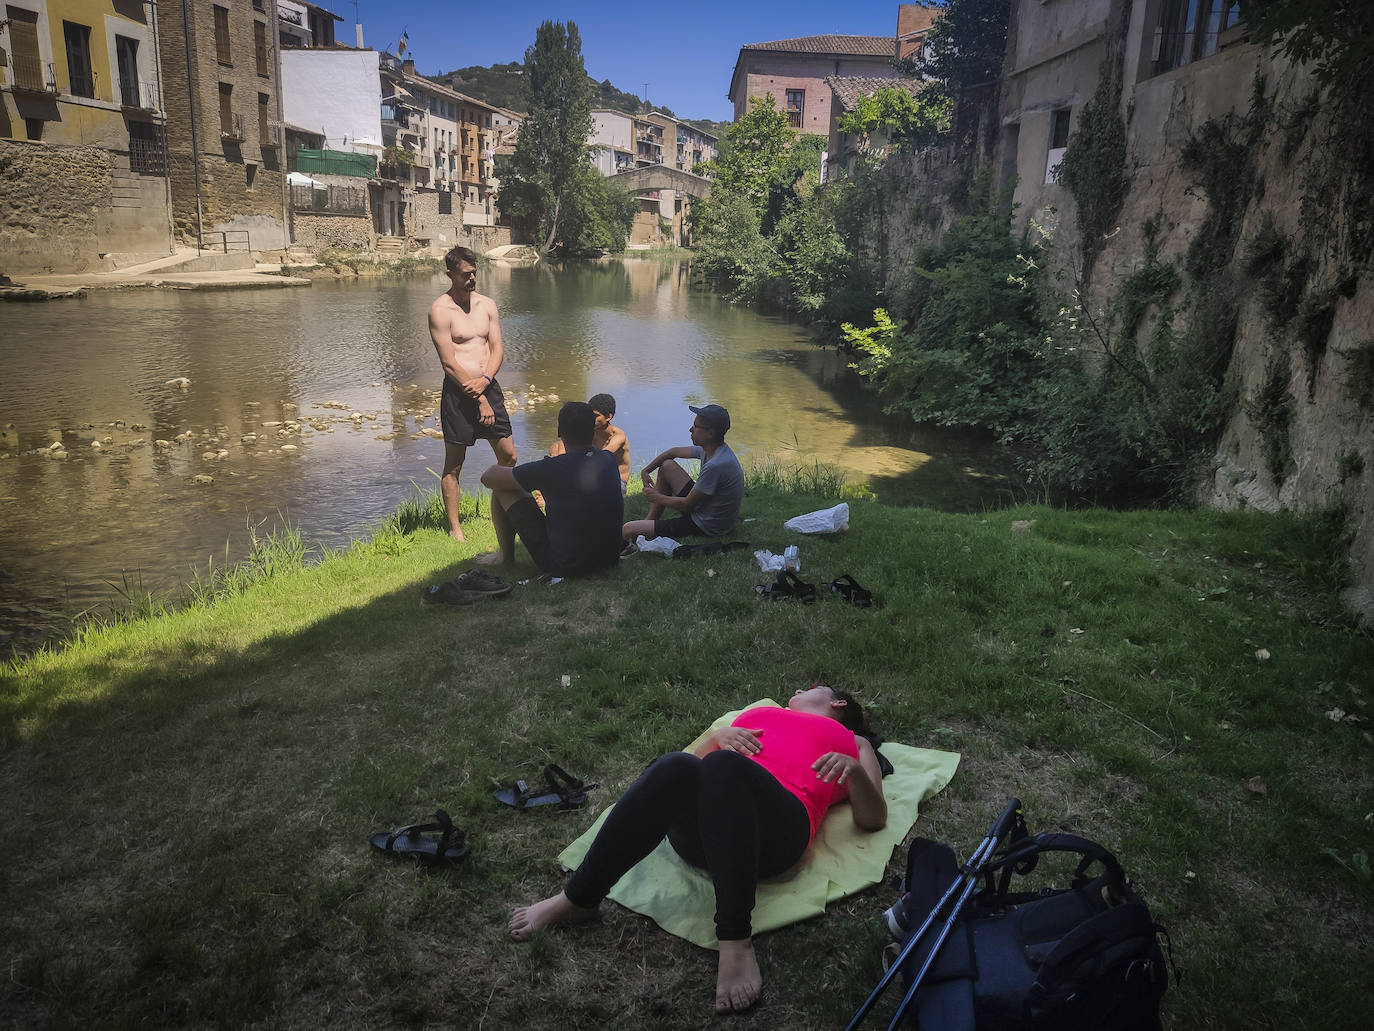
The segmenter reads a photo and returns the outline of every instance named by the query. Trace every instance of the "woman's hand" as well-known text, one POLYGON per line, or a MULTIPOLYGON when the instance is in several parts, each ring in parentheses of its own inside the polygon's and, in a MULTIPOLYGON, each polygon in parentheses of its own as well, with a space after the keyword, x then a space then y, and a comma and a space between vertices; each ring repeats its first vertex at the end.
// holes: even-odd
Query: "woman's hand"
POLYGON ((715 745, 721 749, 729 749, 744 755, 758 754, 762 747, 760 737, 765 732, 761 729, 753 730, 733 726, 723 728, 715 733, 715 745))
POLYGON ((826 783, 835 782, 843 785, 848 779, 855 768, 861 765, 859 759, 839 752, 832 751, 823 755, 812 764, 812 769, 817 773, 817 777, 826 783))

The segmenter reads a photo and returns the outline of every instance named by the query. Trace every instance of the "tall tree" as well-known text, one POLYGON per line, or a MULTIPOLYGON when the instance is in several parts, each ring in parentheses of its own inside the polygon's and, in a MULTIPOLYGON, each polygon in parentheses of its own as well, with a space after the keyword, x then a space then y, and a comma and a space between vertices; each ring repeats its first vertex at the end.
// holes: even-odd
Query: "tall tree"
POLYGON ((544 22, 539 26, 534 44, 526 50, 524 68, 529 114, 522 125, 512 164, 514 176, 525 184, 524 194, 537 202, 539 231, 545 236, 539 254, 544 255, 559 237, 560 214, 569 189, 573 187, 589 157, 588 141, 593 125, 591 114, 591 88, 582 58, 580 33, 575 23, 544 22))
POLYGON ((724 141, 712 171, 714 183, 713 190, 742 194, 762 212, 781 170, 785 167, 790 149, 796 137, 789 124, 787 115, 777 108, 775 99, 767 94, 762 98, 750 97, 748 112, 727 127, 724 141))

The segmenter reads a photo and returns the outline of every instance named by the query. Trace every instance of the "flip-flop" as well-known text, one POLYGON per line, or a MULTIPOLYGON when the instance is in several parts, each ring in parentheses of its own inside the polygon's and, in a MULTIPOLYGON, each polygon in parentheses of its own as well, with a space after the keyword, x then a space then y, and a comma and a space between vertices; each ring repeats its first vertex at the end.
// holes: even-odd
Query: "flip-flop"
POLYGON ((873 598, 871 592, 863 587, 849 574, 844 574, 826 585, 834 593, 839 594, 843 600, 859 608, 870 607, 873 603, 873 598))
POLYGON ((409 857, 430 865, 454 861, 467 854, 468 848, 465 832, 454 824, 446 810, 437 809, 433 823, 403 827, 389 832, 380 832, 371 836, 369 840, 373 848, 387 855, 409 857), (440 832, 436 837, 432 832, 440 832))
POLYGON ((558 765, 550 764, 542 770, 547 785, 542 789, 531 789, 525 781, 517 780, 513 788, 499 790, 493 793, 496 800, 506 805, 522 810, 557 803, 562 810, 579 809, 587 803, 589 791, 599 786, 595 783, 588 784, 570 775, 558 765))

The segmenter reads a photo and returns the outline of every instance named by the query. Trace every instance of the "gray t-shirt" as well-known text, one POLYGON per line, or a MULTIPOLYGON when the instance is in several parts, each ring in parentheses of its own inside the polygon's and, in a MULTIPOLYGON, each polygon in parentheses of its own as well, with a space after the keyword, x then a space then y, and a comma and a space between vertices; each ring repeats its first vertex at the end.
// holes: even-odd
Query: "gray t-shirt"
POLYGON ((721 536, 732 530, 738 519, 744 491, 744 474, 736 456, 728 445, 722 444, 708 461, 702 447, 692 447, 703 464, 694 485, 696 489, 710 497, 688 515, 707 536, 721 536))

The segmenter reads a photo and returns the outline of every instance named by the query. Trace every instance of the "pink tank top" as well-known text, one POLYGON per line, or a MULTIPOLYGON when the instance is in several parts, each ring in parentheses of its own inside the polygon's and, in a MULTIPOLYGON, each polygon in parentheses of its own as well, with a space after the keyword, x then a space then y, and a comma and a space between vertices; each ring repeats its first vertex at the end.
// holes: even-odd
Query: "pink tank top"
POLYGON ((813 839, 829 806, 848 798, 848 784, 824 783, 811 767, 820 756, 833 751, 857 758, 859 753, 855 735, 836 720, 823 716, 770 706, 747 709, 731 725, 746 729, 765 731, 760 737, 761 751, 749 757, 769 771, 784 787, 801 801, 807 810, 813 839))

